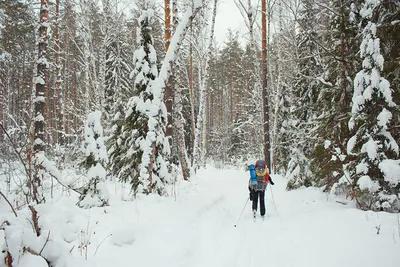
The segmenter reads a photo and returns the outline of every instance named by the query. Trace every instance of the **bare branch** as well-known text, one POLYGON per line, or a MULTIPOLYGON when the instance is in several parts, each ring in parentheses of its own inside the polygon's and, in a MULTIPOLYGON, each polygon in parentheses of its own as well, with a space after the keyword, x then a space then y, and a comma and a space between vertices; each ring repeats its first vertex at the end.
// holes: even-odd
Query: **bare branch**
POLYGON ((32 222, 34 227, 35 233, 36 231, 37 236, 40 236, 41 232, 41 230, 38 223, 38 219, 37 212, 34 207, 30 205, 31 206, 28 206, 31 211, 32 215, 32 222))
POLYGON ((40 254, 28 247, 24 247, 23 249, 24 253, 25 251, 31 253, 31 254, 36 256, 40 256, 40 254))
POLYGON ((0 225, 0 229, 3 230, 4 230, 3 225, 11 226, 10 225, 10 224, 7 220, 5 221, 0 225))
POLYGON ((41 255, 41 254, 49 240, 50 232, 49 230, 48 235, 44 244, 41 250, 40 249, 39 255, 41 255))
POLYGON ((24 168, 26 173, 29 178, 31 177, 26 165, 24 162, 24 160, 22 158, 10 136, 4 127, 3 124, 0 123, 0 128, 2 128, 2 129, 6 135, 10 142, 13 148, 13 149, 17 155, 23 165, 24 168))
POLYGON ((315 3, 319 6, 326 9, 327 10, 338 16, 340 16, 340 14, 325 4, 319 3, 321 2, 316 1, 315 3))
POLYGON ((50 172, 48 172, 50 175, 51 176, 62 186, 68 189, 72 190, 77 193, 80 194, 82 194, 82 192, 77 189, 74 188, 68 185, 63 184, 57 177, 50 172))
POLYGON ((18 217, 16 212, 13 206, 12 205, 3 193, 0 191, 0 195, 3 196, 3 197, 9 205, 11 208, 16 217, 18 217))
POLYGON ((104 238, 99 244, 96 248, 94 255, 95 256, 98 250, 98 249, 103 242, 109 237, 113 234, 110 234, 104 238))

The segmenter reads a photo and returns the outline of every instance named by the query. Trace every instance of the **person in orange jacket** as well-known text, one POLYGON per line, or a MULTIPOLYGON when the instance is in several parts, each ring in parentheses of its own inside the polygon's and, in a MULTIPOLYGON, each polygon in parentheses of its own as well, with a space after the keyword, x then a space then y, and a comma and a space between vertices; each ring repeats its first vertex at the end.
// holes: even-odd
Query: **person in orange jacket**
POLYGON ((252 202, 252 207, 253 215, 255 218, 258 204, 258 198, 260 201, 260 215, 264 218, 266 212, 265 203, 265 191, 269 182, 271 185, 275 185, 271 178, 269 174, 269 169, 268 169, 264 160, 259 160, 254 165, 255 169, 256 179, 250 179, 249 186, 250 195, 250 199, 252 202))

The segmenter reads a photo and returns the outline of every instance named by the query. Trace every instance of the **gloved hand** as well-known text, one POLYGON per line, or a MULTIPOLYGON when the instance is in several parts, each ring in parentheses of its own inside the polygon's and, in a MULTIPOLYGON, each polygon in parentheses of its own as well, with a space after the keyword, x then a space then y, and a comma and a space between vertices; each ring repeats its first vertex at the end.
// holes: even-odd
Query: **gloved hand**
POLYGON ((270 184, 273 185, 274 185, 274 182, 270 180, 270 184))
POLYGON ((251 191, 249 193, 249 198, 251 202, 253 199, 253 195, 251 191))

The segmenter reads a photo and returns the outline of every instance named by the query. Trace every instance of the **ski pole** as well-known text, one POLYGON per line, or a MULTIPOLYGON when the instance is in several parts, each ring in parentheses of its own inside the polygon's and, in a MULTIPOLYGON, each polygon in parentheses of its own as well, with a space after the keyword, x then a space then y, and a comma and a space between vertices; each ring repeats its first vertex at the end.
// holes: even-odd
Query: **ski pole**
POLYGON ((273 203, 274 207, 275 210, 278 215, 277 207, 276 209, 275 201, 273 195, 272 186, 270 186, 270 189, 273 203))
POLYGON ((249 197, 248 197, 245 204, 243 209, 238 219, 236 224, 233 226, 236 227, 244 211, 244 209, 245 209, 249 199, 249 197))

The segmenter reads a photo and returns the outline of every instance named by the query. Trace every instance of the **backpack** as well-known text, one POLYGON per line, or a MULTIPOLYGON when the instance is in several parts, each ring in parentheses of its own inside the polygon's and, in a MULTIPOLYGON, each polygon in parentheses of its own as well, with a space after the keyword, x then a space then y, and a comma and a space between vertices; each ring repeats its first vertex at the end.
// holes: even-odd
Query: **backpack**
POLYGON ((250 183, 252 184, 256 184, 257 182, 257 178, 255 170, 255 168, 254 164, 250 164, 248 167, 248 168, 250 172, 250 183))
POLYGON ((268 178, 269 174, 266 179, 265 177, 268 172, 268 168, 266 168, 266 164, 264 160, 258 160, 255 165, 256 168, 255 173, 257 177, 257 181, 263 182, 267 182, 268 180, 268 178))

